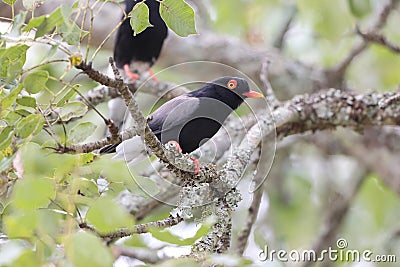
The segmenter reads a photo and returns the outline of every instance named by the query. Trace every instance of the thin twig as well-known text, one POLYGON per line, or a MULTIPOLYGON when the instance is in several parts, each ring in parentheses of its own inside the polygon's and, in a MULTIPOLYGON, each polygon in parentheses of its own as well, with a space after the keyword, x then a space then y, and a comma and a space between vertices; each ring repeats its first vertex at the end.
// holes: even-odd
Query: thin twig
POLYGON ((270 107, 273 109, 277 108, 280 104, 279 100, 277 99, 270 82, 269 83, 268 74, 268 70, 271 63, 269 59, 265 59, 265 60, 262 64, 260 75, 260 80, 262 81, 264 88, 264 90, 268 104, 272 106, 270 107))
POLYGON ((383 35, 379 33, 375 32, 362 32, 359 27, 356 27, 356 31, 358 35, 359 35, 366 41, 371 43, 375 43, 383 46, 395 53, 400 53, 400 46, 394 44, 387 40, 387 38, 383 35))
MULTIPOLYGON (((325 77, 323 82, 320 86, 321 88, 342 86, 344 80, 344 76, 348 68, 355 58, 360 54, 367 48, 369 43, 365 38, 360 41, 355 43, 348 54, 336 65, 332 67, 325 70, 325 77)), ((397 0, 389 0, 387 3, 378 14, 376 20, 368 32, 375 32, 382 28, 385 24, 392 10, 394 10, 399 1, 397 0)))
POLYGON ((80 229, 86 229, 97 234, 99 237, 113 240, 116 239, 133 235, 134 234, 140 234, 147 233, 151 227, 157 228, 161 228, 173 226, 183 221, 183 218, 179 217, 180 216, 174 217, 171 216, 162 220, 140 224, 135 225, 133 228, 120 228, 115 231, 106 233, 101 233, 91 226, 86 223, 79 224, 80 229))
MULTIPOLYGON (((248 210, 248 218, 245 226, 241 233, 237 238, 237 243, 236 252, 239 256, 243 254, 247 245, 251 230, 256 220, 257 216, 260 206, 264 188, 260 185, 262 185, 269 171, 269 164, 263 163, 265 164, 258 164, 256 174, 252 180, 252 184, 249 191, 253 193, 253 199, 251 204, 248 210)), ((271 140, 265 137, 260 145, 260 149, 259 153, 258 162, 267 162, 269 157, 271 153, 269 143, 271 140)))
POLYGON ((251 230, 256 220, 260 205, 262 196, 263 194, 263 190, 264 189, 260 188, 258 190, 253 193, 253 199, 251 204, 249 208, 248 209, 248 216, 246 224, 240 235, 238 236, 237 240, 237 244, 236 253, 241 256, 244 252, 251 232, 251 230))
POLYGON ((297 12, 297 8, 296 5, 292 5, 288 7, 288 14, 285 22, 284 23, 282 28, 275 41, 274 42, 274 47, 279 48, 277 49, 282 50, 284 46, 284 43, 285 37, 287 33, 290 29, 293 21, 296 16, 297 12))

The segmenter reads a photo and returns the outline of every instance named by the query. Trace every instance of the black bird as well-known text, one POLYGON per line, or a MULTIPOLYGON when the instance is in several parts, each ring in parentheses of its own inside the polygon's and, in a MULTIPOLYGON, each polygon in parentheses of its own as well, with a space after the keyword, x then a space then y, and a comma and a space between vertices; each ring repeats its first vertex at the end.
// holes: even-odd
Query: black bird
MULTIPOLYGON (((142 32, 134 36, 134 33, 130 24, 130 18, 126 18, 118 29, 114 49, 114 59, 117 67, 125 70, 125 72, 134 82, 139 76, 137 75, 149 70, 152 75, 151 67, 158 58, 165 39, 166 39, 168 32, 167 26, 159 14, 159 2, 155 0, 146 0, 145 3, 149 9, 149 21, 153 26, 147 28, 142 32)), ((137 3, 143 2, 140 0, 126 0, 125 3, 126 6, 125 11, 127 15, 137 3)))
MULTIPOLYGON (((264 95, 254 91, 250 91, 247 81, 241 78, 233 77, 222 77, 210 82, 209 82, 197 90, 185 94, 175 98, 165 103, 149 116, 151 119, 149 123, 150 128, 163 145, 169 142, 176 142, 179 144, 178 149, 184 153, 189 153, 195 150, 206 140, 214 136, 221 127, 227 117, 244 102, 244 98, 258 98, 264 95)), ((110 145, 101 149, 99 153, 108 153, 117 152, 116 158, 123 157, 130 162, 137 162, 144 147, 140 137, 135 137, 118 144, 110 145)))
MULTIPOLYGON (((145 3, 149 9, 149 21, 153 26, 147 28, 142 32, 134 36, 134 33, 130 24, 130 18, 121 17, 124 20, 117 31, 116 40, 114 47, 114 58, 116 65, 119 69, 123 69, 127 77, 133 82, 137 80, 140 74, 148 72, 154 81, 158 81, 151 71, 152 66, 158 58, 164 42, 167 36, 168 32, 167 26, 160 16, 159 11, 159 2, 155 0, 146 0, 145 3)), ((108 104, 110 112, 109 117, 120 130, 125 120, 126 108, 123 99, 119 97, 110 100, 108 104)), ((135 5, 141 2, 141 0, 125 0, 125 13, 129 14, 135 5)), ((108 128, 105 133, 108 134, 108 128)))

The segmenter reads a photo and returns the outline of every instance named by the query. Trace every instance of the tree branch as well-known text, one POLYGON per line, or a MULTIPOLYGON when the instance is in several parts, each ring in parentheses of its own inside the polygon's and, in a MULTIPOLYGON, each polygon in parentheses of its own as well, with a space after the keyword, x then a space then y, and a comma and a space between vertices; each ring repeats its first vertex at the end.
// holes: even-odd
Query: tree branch
POLYGON ((158 251, 137 247, 133 248, 124 246, 114 246, 113 248, 112 246, 113 254, 118 256, 124 256, 128 257, 142 261, 146 263, 154 264, 159 263, 168 259, 168 258, 170 258, 165 255, 159 256, 157 252, 158 251))
POLYGON ((237 244, 236 253, 242 256, 244 252, 248 242, 248 239, 250 235, 252 227, 256 220, 258 213, 263 193, 263 190, 264 189, 260 188, 254 192, 253 195, 253 199, 251 204, 249 208, 248 209, 248 216, 246 224, 244 228, 240 234, 237 239, 237 244))
POLYGON ((275 47, 281 50, 284 48, 284 44, 286 33, 290 30, 293 21, 296 16, 297 12, 297 8, 296 5, 293 4, 287 7, 288 11, 288 13, 285 19, 287 20, 284 23, 282 28, 277 36, 276 40, 274 42, 274 47, 275 47))
POLYGON ((264 90, 268 104, 272 106, 270 107, 273 109, 277 108, 280 104, 279 100, 276 97, 274 91, 270 82, 269 83, 268 74, 268 70, 271 63, 268 59, 265 59, 265 60, 262 64, 260 75, 260 80, 262 81, 264 88, 264 90))
MULTIPOLYGON (((324 71, 325 77, 323 83, 318 86, 318 88, 322 88, 339 87, 343 86, 344 76, 348 67, 356 57, 360 54, 367 48, 369 43, 367 39, 363 38, 360 42, 356 42, 349 52, 336 66, 329 68, 324 71)), ((377 15, 373 24, 370 28, 368 32, 375 32, 382 28, 385 24, 391 12, 395 9, 398 2, 397 0, 389 0, 377 15)))
POLYGON ((151 227, 162 228, 171 226, 176 225, 184 219, 178 216, 176 217, 169 216, 171 217, 162 220, 140 224, 135 225, 135 227, 131 228, 120 228, 115 231, 106 233, 101 233, 91 226, 85 223, 82 223, 78 226, 82 229, 86 229, 95 233, 100 237, 106 239, 110 239, 112 240, 133 235, 134 234, 138 234, 147 233, 151 227))
POLYGON ((294 99, 288 102, 289 108, 296 111, 297 115, 297 120, 286 123, 287 124, 277 125, 277 134, 279 138, 294 134, 303 133, 307 131, 334 129, 339 126, 352 128, 357 131, 362 131, 366 126, 399 125, 400 121, 400 106, 393 102, 384 108, 381 108, 381 102, 399 95, 395 93, 387 93, 381 94, 373 93, 365 95, 348 92, 344 92, 336 89, 331 89, 320 94, 316 94, 309 96, 302 96, 294 99))
MULTIPOLYGON (((98 82, 103 85, 114 88, 116 88, 124 100, 127 107, 136 125, 134 126, 138 133, 144 140, 146 144, 155 155, 162 161, 167 164, 167 168, 174 172, 178 177, 187 178, 192 178, 193 174, 190 170, 195 170, 195 165, 188 155, 179 153, 176 149, 168 146, 163 147, 151 130, 148 125, 136 102, 133 98, 130 92, 129 87, 123 80, 117 77, 113 79, 92 68, 91 63, 87 64, 84 61, 75 67, 80 69, 93 80, 98 82)), ((110 58, 110 63, 115 74, 119 74, 118 69, 114 66, 112 58, 110 58)), ((212 173, 211 176, 215 176, 212 173)))
POLYGON ((383 35, 376 32, 363 32, 358 28, 360 27, 356 27, 356 30, 357 34, 361 36, 366 42, 375 43, 383 46, 395 53, 400 53, 400 46, 394 44, 388 41, 386 37, 383 35))

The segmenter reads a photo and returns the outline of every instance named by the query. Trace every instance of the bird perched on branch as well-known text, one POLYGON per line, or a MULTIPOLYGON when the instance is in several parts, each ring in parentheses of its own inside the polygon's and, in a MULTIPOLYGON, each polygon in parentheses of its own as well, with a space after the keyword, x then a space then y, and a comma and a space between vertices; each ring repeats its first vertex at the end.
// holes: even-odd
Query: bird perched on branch
MULTIPOLYGON (((130 19, 123 16, 123 22, 118 29, 114 49, 114 59, 118 68, 124 69, 126 75, 133 81, 139 78, 139 75, 149 70, 152 75, 151 67, 159 57, 164 41, 169 33, 166 25, 159 13, 159 2, 155 0, 146 0, 144 3, 149 7, 149 21, 152 26, 147 28, 142 32, 135 35, 130 24, 130 19)), ((138 0, 125 0, 125 6, 126 4, 125 13, 128 14, 131 12, 135 5, 142 2, 138 0)))
MULTIPOLYGON (((164 144, 171 142, 178 144, 177 149, 184 153, 190 153, 199 147, 208 139, 215 135, 229 115, 243 103, 245 98, 258 98, 264 96, 256 91, 251 91, 246 80, 235 77, 222 77, 207 83, 198 89, 175 98, 165 103, 150 115, 149 127, 161 143, 164 144)), ((124 158, 129 162, 133 163, 143 159, 144 151, 143 143, 140 137, 136 136, 121 143, 107 146, 101 149, 99 153, 108 153, 117 152, 116 158, 124 158)))
MULTIPOLYGON (((166 25, 159 13, 159 2, 155 0, 146 0, 145 3, 149 9, 149 20, 152 25, 139 34, 135 35, 130 24, 130 18, 123 16, 123 21, 117 31, 116 39, 114 47, 114 60, 118 68, 123 70, 123 72, 130 82, 135 82, 141 74, 148 72, 152 77, 153 73, 151 68, 159 56, 164 42, 168 34, 168 30, 166 25)), ((110 112, 109 117, 120 130, 124 122, 127 109, 122 98, 118 97, 109 101, 108 105, 110 112)), ((125 0, 125 13, 128 14, 131 12, 135 5, 142 2, 138 0, 125 0)), ((153 81, 157 80, 153 75, 153 81)))

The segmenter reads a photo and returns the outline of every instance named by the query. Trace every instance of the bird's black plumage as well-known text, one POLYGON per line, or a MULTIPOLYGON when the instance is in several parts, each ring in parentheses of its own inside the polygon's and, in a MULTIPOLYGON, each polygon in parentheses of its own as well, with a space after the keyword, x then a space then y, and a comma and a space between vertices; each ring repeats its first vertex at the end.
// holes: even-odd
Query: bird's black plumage
MULTIPOLYGON (((250 90, 247 81, 243 79, 235 77, 222 77, 206 84, 199 89, 182 95, 167 102, 150 115, 151 119, 149 126, 160 142, 164 144, 170 141, 175 141, 179 143, 183 153, 190 153, 196 149, 205 141, 215 135, 231 112, 240 106, 246 97, 262 97, 262 95, 250 90)), ((102 149, 100 153, 107 153, 114 152, 116 145, 112 145, 102 149)))
MULTIPOLYGON (((129 18, 125 19, 119 28, 117 32, 116 40, 114 48, 114 59, 118 68, 122 68, 126 65, 130 65, 136 62, 146 63, 146 67, 150 68, 158 58, 164 41, 167 36, 168 32, 167 26, 160 16, 159 11, 159 3, 155 0, 146 0, 145 3, 149 9, 149 21, 153 26, 147 28, 142 32, 134 36, 133 31, 131 27, 129 18)), ((142 2, 138 0, 125 0, 126 7, 125 12, 128 14, 136 4, 142 2)))

